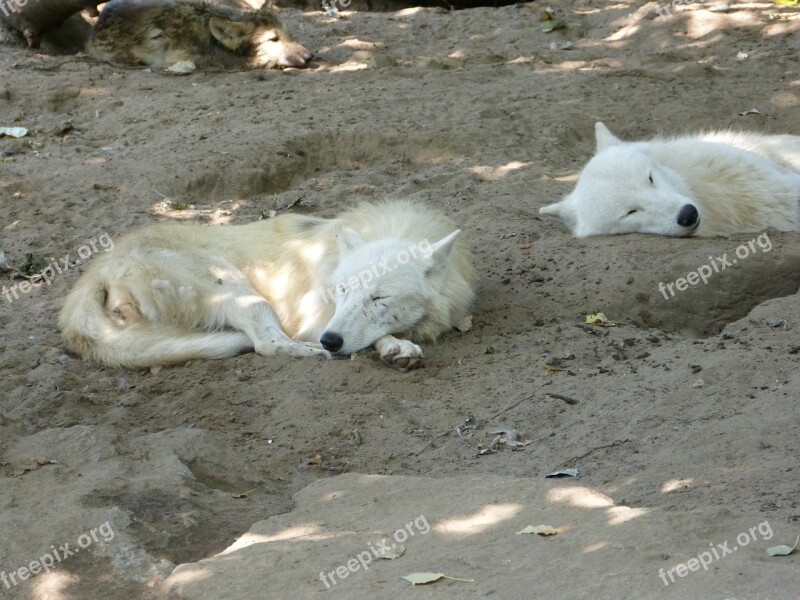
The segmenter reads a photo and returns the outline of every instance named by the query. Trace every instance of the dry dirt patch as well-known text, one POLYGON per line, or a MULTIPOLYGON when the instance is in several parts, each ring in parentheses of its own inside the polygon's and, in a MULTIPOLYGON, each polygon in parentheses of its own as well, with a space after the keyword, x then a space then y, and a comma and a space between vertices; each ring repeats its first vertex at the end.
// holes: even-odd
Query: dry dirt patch
MULTIPOLYGON (((444 538, 424 568, 473 573, 478 591, 500 598, 529 598, 532 575, 551 597, 574 597, 569 584, 604 598, 625 589, 641 598, 660 594, 657 566, 671 567, 766 520, 780 543, 794 542, 800 521, 798 502, 798 235, 767 231, 773 247, 670 299, 657 288, 754 238, 678 240, 639 236, 574 241, 558 223, 539 219, 537 209, 567 193, 593 148, 593 121, 602 120, 625 139, 719 127, 798 134, 798 11, 768 4, 738 5, 718 14, 699 1, 666 18, 653 18, 654 3, 562 2, 550 4, 568 28, 543 34, 536 3, 452 12, 430 9, 348 14, 342 19, 286 8, 280 15, 297 38, 323 58, 307 71, 171 76, 89 63, 8 47, 1 53, 0 124, 29 127, 26 139, 0 138, 0 247, 14 263, 30 252, 61 258, 105 233, 114 239, 136 226, 171 219, 242 223, 289 208, 328 217, 359 201, 398 196, 435 204, 458 222, 473 245, 481 277, 473 329, 428 347, 426 367, 410 374, 393 373, 366 351, 351 361, 308 361, 247 355, 226 361, 199 362, 157 372, 99 368, 63 354, 54 318, 82 265, 10 302, 0 296, 0 461, 5 462, 0 477, 0 570, 8 572, 108 521, 116 536, 61 563, 57 574, 41 575, 3 592, 12 598, 145 598, 178 563, 194 563, 224 550, 258 521, 278 527, 320 523, 303 499, 328 485, 358 487, 363 474, 397 475, 370 492, 385 502, 341 507, 341 521, 329 523, 331 533, 391 528, 430 507, 432 519, 461 518, 502 496, 531 510, 555 508, 547 494, 574 484, 648 515, 611 528, 604 511, 559 506, 559 512, 600 539, 615 533, 606 549, 590 553, 576 533, 511 554, 500 528, 456 545, 444 538), (522 450, 482 453, 500 428, 516 429, 529 444, 522 450), (544 480, 543 475, 568 460, 604 446, 581 460, 578 482, 544 480), (616 327, 586 326, 585 315, 603 311, 616 327), (49 462, 16 477, 4 474, 41 459, 49 462), (295 504, 291 495, 317 481, 295 504), (58 126, 68 119, 74 128, 65 136, 58 126), (348 471, 356 479, 329 479, 348 471)), ((668 587, 676 597, 798 598, 790 586, 796 558, 769 559, 760 545, 668 587)), ((364 544, 351 534, 325 542, 282 543, 320 553, 322 564, 296 563, 296 577, 267 591, 281 599, 290 582, 324 597, 317 571, 343 563, 364 544)), ((377 571, 336 584, 335 595, 372 595, 403 584, 394 561, 380 580, 377 571)), ((414 592, 449 597, 466 589, 447 582, 414 592)))

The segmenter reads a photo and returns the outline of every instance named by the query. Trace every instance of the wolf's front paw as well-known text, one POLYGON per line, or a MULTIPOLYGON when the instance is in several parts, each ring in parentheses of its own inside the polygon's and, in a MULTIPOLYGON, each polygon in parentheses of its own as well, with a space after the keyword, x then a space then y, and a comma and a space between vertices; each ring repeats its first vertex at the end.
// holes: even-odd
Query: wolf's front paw
POLYGON ((288 347, 285 352, 290 355, 300 357, 317 357, 329 359, 332 357, 331 353, 325 350, 316 344, 302 343, 296 343, 288 347))
POLYGON ((263 356, 273 356, 281 354, 290 356, 301 357, 314 357, 331 358, 330 353, 320 347, 314 347, 314 345, 302 343, 281 344, 271 343, 255 344, 255 352, 263 356))
POLYGON ((380 352, 381 358, 385 363, 402 372, 417 368, 422 364, 423 352, 419 346, 407 340, 394 338, 379 345, 378 350, 380 352))

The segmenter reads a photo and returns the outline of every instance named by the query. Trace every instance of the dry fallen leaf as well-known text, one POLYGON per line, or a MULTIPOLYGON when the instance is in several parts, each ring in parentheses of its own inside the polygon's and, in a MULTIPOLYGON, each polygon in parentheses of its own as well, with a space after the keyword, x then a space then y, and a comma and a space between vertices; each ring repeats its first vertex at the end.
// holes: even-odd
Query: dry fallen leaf
POLYGON ((542 536, 550 536, 558 534, 558 530, 548 525, 541 525, 535 526, 529 525, 522 530, 517 532, 516 531, 517 535, 526 534, 536 534, 542 536))
POLYGON ((532 441, 521 441, 519 431, 512 429, 498 429, 487 432, 492 435, 497 436, 495 440, 492 441, 492 445, 505 445, 511 447, 523 447, 529 445, 532 441))
POLYGON ((164 70, 170 74, 179 75, 184 75, 192 73, 196 70, 196 65, 192 61, 184 60, 175 63, 169 67, 164 70))
POLYGON ((0 137, 5 136, 17 138, 25 137, 28 133, 28 129, 21 127, 0 127, 0 137))
POLYGON ((579 473, 579 469, 575 468, 566 468, 564 469, 556 470, 546 475, 545 478, 570 477, 577 477, 579 473))
POLYGON ((428 584, 439 580, 443 578, 457 581, 470 582, 474 582, 474 580, 468 579, 462 579, 448 576, 442 573, 424 572, 417 572, 408 575, 402 576, 402 579, 408 581, 414 585, 428 584))
POLYGON ((526 447, 533 442, 531 440, 523 441, 519 440, 520 435, 518 431, 513 429, 498 429, 487 432, 494 436, 488 446, 478 445, 479 450, 476 456, 478 457, 490 454, 504 448, 514 450, 526 447))
POLYGON ((599 313, 587 315, 585 321, 587 324, 591 324, 604 327, 611 327, 616 326, 615 322, 608 320, 605 314, 601 312, 599 313))
POLYGON ((563 21, 559 20, 551 20, 544 21, 541 25, 541 30, 546 33, 567 28, 567 24, 563 21))
POLYGON ((767 553, 771 556, 787 556, 792 554, 796 551, 798 546, 798 542, 800 542, 800 537, 799 535, 794 545, 795 546, 790 547, 786 545, 779 545, 771 547, 767 549, 767 553))
POLYGON ((383 546, 379 552, 377 556, 381 559, 392 560, 396 559, 400 557, 404 554, 406 549, 402 544, 395 543, 390 546, 383 546))

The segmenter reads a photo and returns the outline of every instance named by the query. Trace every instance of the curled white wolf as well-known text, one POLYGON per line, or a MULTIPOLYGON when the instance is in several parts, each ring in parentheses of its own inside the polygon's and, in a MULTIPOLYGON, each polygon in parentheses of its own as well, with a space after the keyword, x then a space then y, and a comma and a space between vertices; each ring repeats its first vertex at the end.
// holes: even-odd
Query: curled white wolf
POLYGON ((66 347, 84 358, 115 366, 141 367, 183 362, 196 358, 216 359, 253 351, 266 356, 282 353, 298 356, 348 355, 373 345, 386 363, 405 371, 418 365, 423 353, 417 343, 434 341, 465 318, 472 302, 474 274, 470 251, 451 222, 439 212, 414 203, 396 201, 362 205, 331 220, 292 213, 244 225, 214 226, 187 224, 158 224, 138 230, 116 242, 112 250, 94 259, 68 296, 58 319, 66 347))
POLYGON ((787 231, 800 229, 800 136, 722 132, 638 142, 624 142, 615 137, 602 123, 596 123, 597 153, 584 168, 574 190, 560 202, 543 207, 539 213, 558 217, 578 237, 597 235, 635 233, 651 233, 677 237, 726 235, 743 232, 759 231, 769 227, 787 231))

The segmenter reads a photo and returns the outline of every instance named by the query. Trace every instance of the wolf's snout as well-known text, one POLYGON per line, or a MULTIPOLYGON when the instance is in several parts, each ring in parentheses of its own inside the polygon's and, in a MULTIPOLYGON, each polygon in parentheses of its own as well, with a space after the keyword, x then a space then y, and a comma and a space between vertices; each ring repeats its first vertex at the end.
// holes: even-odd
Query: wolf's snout
POLYGON ((324 349, 330 352, 336 352, 341 349, 344 343, 342 336, 336 333, 325 331, 320 338, 320 342, 324 349))
POLYGON ((690 227, 696 224, 698 220, 699 214, 695 206, 686 203, 679 211, 677 219, 677 223, 681 226, 686 227, 690 227))
POLYGON ((283 56, 280 62, 282 66, 301 68, 307 67, 314 58, 314 54, 301 45, 296 43, 294 43, 289 45, 285 48, 283 56))

